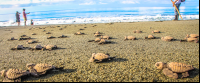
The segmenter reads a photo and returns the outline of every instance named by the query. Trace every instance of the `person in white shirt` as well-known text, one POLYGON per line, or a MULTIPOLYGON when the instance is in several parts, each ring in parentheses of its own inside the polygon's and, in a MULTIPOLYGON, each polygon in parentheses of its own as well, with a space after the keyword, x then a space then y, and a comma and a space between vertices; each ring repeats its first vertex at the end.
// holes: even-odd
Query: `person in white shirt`
POLYGON ((179 13, 178 15, 179 8, 181 4, 181 0, 175 0, 173 3, 173 8, 175 3, 176 8, 177 6, 178 11, 176 9, 174 9, 175 15, 175 19, 173 20, 178 20, 179 16, 179 13))

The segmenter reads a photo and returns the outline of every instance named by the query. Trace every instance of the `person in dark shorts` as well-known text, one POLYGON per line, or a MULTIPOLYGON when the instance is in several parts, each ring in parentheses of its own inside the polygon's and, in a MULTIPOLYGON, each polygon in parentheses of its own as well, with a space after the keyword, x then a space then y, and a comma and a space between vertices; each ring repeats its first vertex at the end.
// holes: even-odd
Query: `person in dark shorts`
POLYGON ((20 14, 17 10, 16 13, 16 23, 17 21, 19 27, 20 24, 20 16, 21 12, 20 14))
POLYGON ((34 24, 32 18, 31 21, 31 25, 33 25, 34 24))

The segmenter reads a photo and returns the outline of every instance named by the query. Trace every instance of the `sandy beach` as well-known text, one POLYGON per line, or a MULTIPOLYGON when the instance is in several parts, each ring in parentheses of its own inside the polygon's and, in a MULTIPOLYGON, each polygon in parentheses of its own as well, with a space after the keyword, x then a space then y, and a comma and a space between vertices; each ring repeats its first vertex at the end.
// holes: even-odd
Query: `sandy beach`
MULTIPOLYGON (((64 71, 55 71, 49 72, 45 75, 38 78, 32 77, 30 76, 25 79, 22 79, 23 82, 199 82, 199 43, 189 42, 180 42, 179 40, 185 38, 187 34, 199 34, 199 20, 185 20, 181 21, 167 21, 157 22, 153 21, 149 22, 138 22, 116 23, 82 24, 53 25, 34 26, 4 27, 0 27, 0 70, 12 68, 16 68, 24 70, 27 70, 26 65, 28 63, 46 63, 54 65, 60 67, 64 67, 64 71), (186 78, 180 79, 176 79, 170 78, 164 75, 161 70, 157 70, 154 65, 157 62, 179 62, 192 65, 195 69, 189 72, 190 76, 186 78), (9 50, 18 45, 22 45, 25 47, 33 47, 38 44, 43 45, 51 44, 56 45, 60 48, 55 50, 49 51, 44 51, 36 50, 38 51, 24 50, 9 50), (109 53, 111 56, 115 56, 116 58, 110 61, 102 63, 92 63, 88 62, 93 53, 109 53), (105 34, 113 38, 108 40, 114 42, 110 44, 98 45, 98 43, 92 42, 87 41, 95 39, 94 34, 97 31, 102 32, 104 36, 105 34), (21 35, 25 35, 29 36, 34 40, 38 40, 38 43, 30 44, 26 44, 27 40, 17 41, 19 40, 8 41, 6 40, 12 37, 18 39, 21 35), (153 35, 157 37, 171 36, 178 40, 167 42, 160 39, 146 39, 144 38, 149 35, 153 35), (139 40, 130 40, 124 41, 124 36, 134 36, 139 40), (47 39, 48 36, 52 36, 57 37, 61 35, 69 36, 66 38, 61 38, 47 39), (85 33, 85 35, 75 35, 73 34, 79 31, 85 33), (133 33, 134 30, 141 30, 143 33, 133 33), (153 30, 160 30, 162 33, 152 33, 153 30), (46 34, 46 32, 50 32, 53 34, 46 34), (36 35, 31 35, 31 33, 36 33, 36 35), (44 33, 43 30, 47 30, 44 33), (62 28, 62 30, 58 29, 62 28)), ((4 77, 0 77, 0 81, 1 83, 4 77)))

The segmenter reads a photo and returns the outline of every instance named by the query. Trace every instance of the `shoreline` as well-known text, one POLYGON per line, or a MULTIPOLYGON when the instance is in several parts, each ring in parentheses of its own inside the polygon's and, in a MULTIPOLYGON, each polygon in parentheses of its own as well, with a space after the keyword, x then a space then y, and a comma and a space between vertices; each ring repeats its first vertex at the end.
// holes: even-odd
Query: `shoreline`
MULTIPOLYGON (((22 79, 23 82, 199 82, 199 43, 189 42, 172 41, 168 42, 157 39, 153 39, 147 40, 143 38, 151 34, 156 37, 171 36, 178 40, 183 39, 188 34, 199 34, 199 20, 184 20, 182 21, 169 21, 157 22, 153 21, 149 22, 121 22, 123 23, 112 22, 111 24, 105 23, 77 24, 66 24, 46 25, 40 26, 36 25, 23 27, 24 26, 12 26, 0 28, 0 67, 0 71, 4 69, 14 68, 18 68, 23 70, 27 70, 26 65, 28 63, 47 63, 55 66, 62 67, 64 66, 64 71, 58 71, 48 72, 46 75, 36 78, 30 76, 25 79, 22 79), (179 62, 191 65, 196 69, 189 72, 190 76, 186 78, 180 79, 176 79, 170 78, 164 75, 161 70, 157 70, 154 66, 156 62, 179 62), (15 50, 13 51, 9 49, 14 47, 19 44, 25 47, 33 47, 39 44, 43 46, 49 44, 57 45, 60 49, 49 51, 45 51, 15 50), (111 57, 117 57, 110 61, 102 63, 92 63, 88 62, 93 53, 109 53, 111 57), (103 35, 107 35, 113 38, 108 40, 115 43, 100 45, 98 43, 92 42, 88 42, 88 40, 92 40, 96 38, 93 33, 97 31, 104 33, 103 35), (25 35, 29 36, 35 40, 39 40, 39 43, 30 44, 26 44, 27 40, 17 41, 19 40, 8 41, 6 40, 12 37, 18 39, 21 35, 25 35), (128 36, 130 35, 134 36, 139 40, 130 40, 124 41, 124 36, 128 36), (47 39, 48 36, 52 36, 57 37, 63 34, 69 37, 65 38, 61 38, 47 39), (85 35, 74 35, 74 33, 79 31, 85 33, 85 35), (162 33, 151 33, 152 30, 160 30, 162 33), (134 30, 141 30, 143 33, 133 33, 134 30), (45 34, 50 31, 53 34, 45 34), (31 33, 36 33, 36 35, 31 35, 31 33), (43 32, 44 29, 46 32, 43 32), (62 30, 58 29, 62 28, 62 30)), ((0 76, 0 82, 4 78, 0 76)))

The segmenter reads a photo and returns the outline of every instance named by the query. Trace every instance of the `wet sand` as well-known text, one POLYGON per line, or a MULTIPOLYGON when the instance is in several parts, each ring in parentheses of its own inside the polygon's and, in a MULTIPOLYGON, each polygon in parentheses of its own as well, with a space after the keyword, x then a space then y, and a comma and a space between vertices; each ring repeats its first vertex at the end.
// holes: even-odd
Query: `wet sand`
MULTIPOLYGON (((185 38, 186 34, 199 34, 199 20, 185 20, 183 21, 174 21, 152 22, 139 22, 121 23, 117 23, 83 24, 54 25, 37 26, 17 27, 1 27, 0 30, 0 70, 12 68, 17 68, 27 70, 26 65, 28 63, 46 63, 54 65, 60 67, 64 66, 64 71, 55 71, 49 72, 45 75, 38 78, 31 77, 31 76, 21 80, 27 82, 199 82, 199 43, 189 42, 180 42, 179 40, 185 38), (176 79, 170 78, 164 75, 161 70, 157 70, 154 65, 157 62, 181 62, 187 64, 193 65, 195 70, 189 72, 190 76, 187 78, 180 79, 176 79), (48 51, 43 51, 17 50, 13 51, 9 50, 19 44, 24 45, 24 47, 32 47, 38 44, 43 45, 51 44, 56 45, 61 48, 56 50, 48 51), (92 63, 88 62, 89 58, 91 57, 92 53, 108 53, 112 56, 115 56, 116 58, 110 61, 102 63, 92 63), (110 44, 98 45, 98 43, 92 42, 88 42, 88 40, 95 40, 94 33, 97 31, 99 31, 106 35, 110 36, 114 39, 108 39, 114 42, 110 44), (35 40, 39 40, 39 43, 30 44, 26 44, 26 40, 18 41, 19 40, 8 41, 6 40, 12 37, 18 39, 22 34, 29 36, 35 40), (153 34, 156 37, 171 36, 178 40, 167 42, 160 39, 152 39, 148 40, 144 39, 147 35, 153 34), (124 41, 124 37, 129 35, 134 36, 139 40, 130 40, 124 41), (47 39, 48 36, 52 36, 57 37, 61 35, 69 36, 66 38, 61 38, 47 39), (86 34, 84 35, 74 35, 74 33, 80 31, 86 34), (141 33, 133 33, 134 30, 139 30, 144 31, 141 33), (162 33, 152 33, 153 30, 160 30, 162 33), (53 34, 45 34, 50 31, 53 34), (31 35, 31 33, 35 33, 38 35, 31 35), (59 30, 61 28, 64 30, 59 30), (44 29, 46 32, 43 32, 44 29)), ((4 77, 0 77, 0 81, 2 81, 4 77)))

